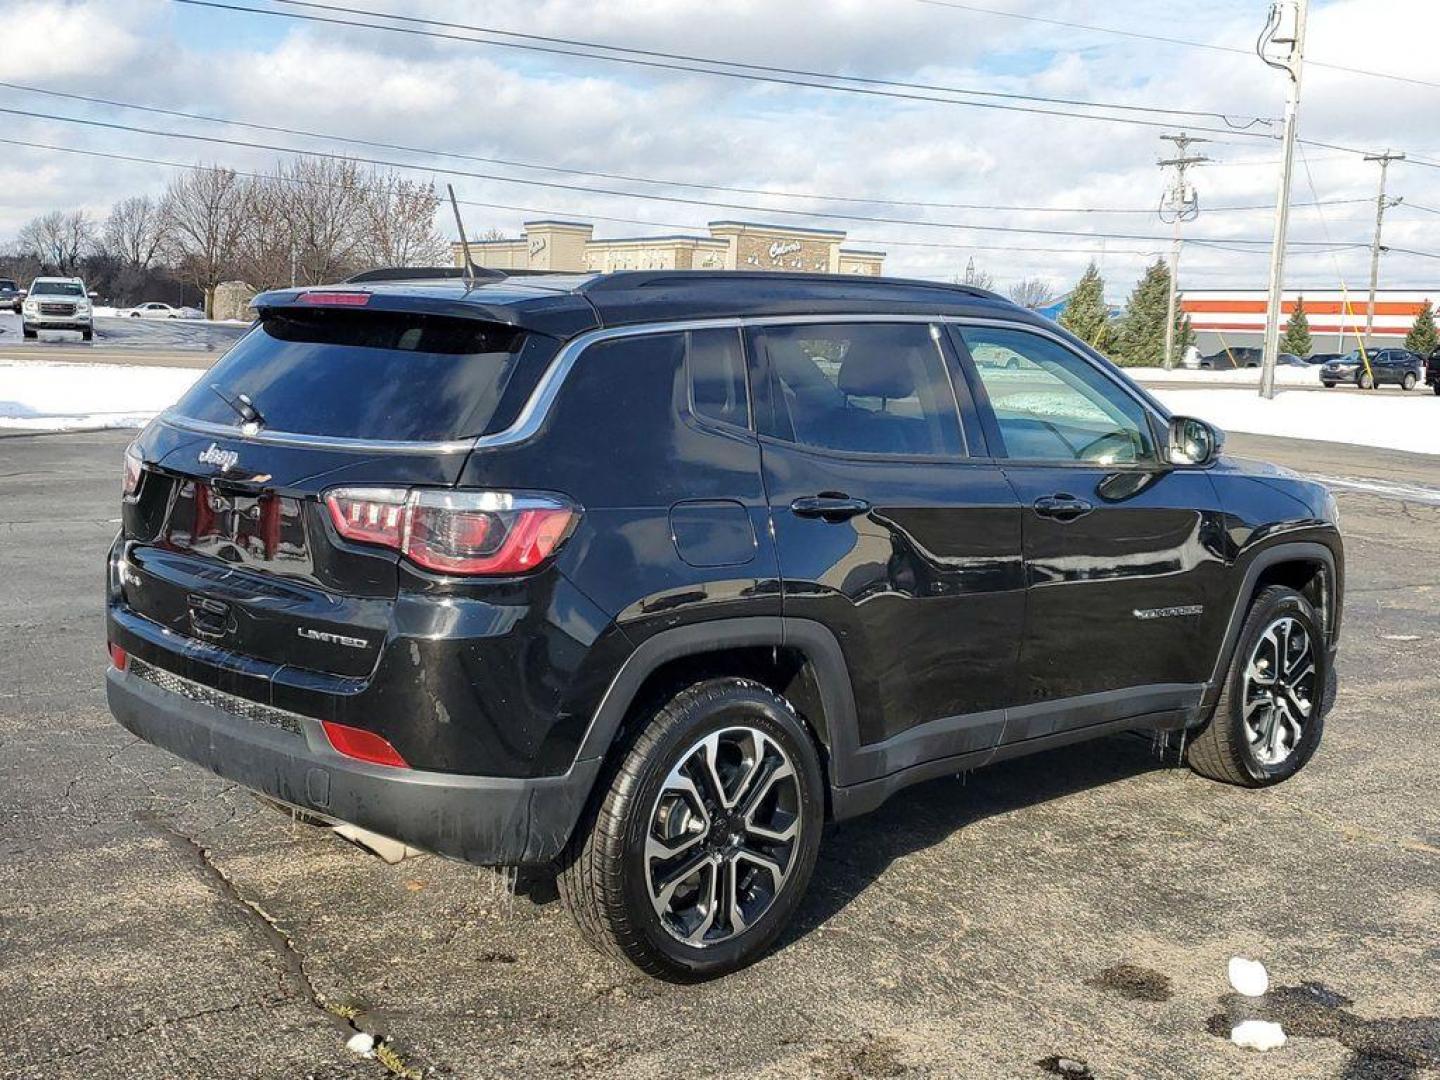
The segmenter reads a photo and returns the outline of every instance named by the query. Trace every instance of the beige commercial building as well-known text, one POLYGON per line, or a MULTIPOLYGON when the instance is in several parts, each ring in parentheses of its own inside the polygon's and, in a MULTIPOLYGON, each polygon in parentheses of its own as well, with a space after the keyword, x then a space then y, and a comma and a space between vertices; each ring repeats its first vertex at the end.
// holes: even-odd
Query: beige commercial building
MULTIPOLYGON (((479 266, 505 270, 539 270, 585 272, 604 272, 622 270, 757 270, 881 275, 885 253, 841 247, 846 233, 740 221, 711 221, 708 236, 676 235, 610 239, 594 239, 592 224, 550 220, 525 222, 519 238, 470 242, 472 257, 479 266)), ((463 251, 458 243, 452 246, 455 265, 463 266, 463 251)))

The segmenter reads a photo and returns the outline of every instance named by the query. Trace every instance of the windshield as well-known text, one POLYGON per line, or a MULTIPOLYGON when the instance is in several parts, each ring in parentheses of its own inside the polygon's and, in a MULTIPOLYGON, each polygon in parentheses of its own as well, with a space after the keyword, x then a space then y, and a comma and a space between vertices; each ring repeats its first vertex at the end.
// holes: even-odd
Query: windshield
POLYGON ((243 393, 263 418, 266 431, 397 441, 442 441, 484 434, 514 369, 533 353, 554 354, 555 340, 501 324, 406 313, 294 310, 268 315, 182 397, 174 411, 191 419, 230 425, 240 423, 233 402, 243 393))
POLYGON ((30 294, 35 296, 42 295, 51 295, 81 297, 85 295, 84 287, 78 283, 64 282, 43 282, 37 281, 32 286, 30 294))
POLYGON ((13 280, 0 278, 0 290, 11 291, 18 291, 17 283, 13 280))

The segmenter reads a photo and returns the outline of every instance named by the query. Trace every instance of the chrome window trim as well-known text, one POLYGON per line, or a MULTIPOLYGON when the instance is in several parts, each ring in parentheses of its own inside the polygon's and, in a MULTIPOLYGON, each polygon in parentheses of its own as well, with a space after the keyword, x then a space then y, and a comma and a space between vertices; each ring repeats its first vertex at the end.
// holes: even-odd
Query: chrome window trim
POLYGON ((158 415, 157 422, 175 429, 249 443, 344 451, 350 450, 385 453, 428 454, 446 454, 467 453, 474 448, 475 440, 470 438, 444 441, 407 441, 325 436, 266 430, 249 435, 236 426, 197 420, 179 415, 172 407, 158 415))
POLYGON ((452 454, 517 445, 537 435, 574 364, 590 346, 617 339, 709 329, 744 328, 815 323, 909 323, 993 326, 1046 336, 1085 361, 1137 401, 1147 411, 1168 421, 1168 412, 1157 402, 1057 333, 1027 322, 996 318, 905 312, 872 312, 722 317, 647 323, 589 330, 564 343, 543 374, 513 422, 501 431, 472 438, 426 442, 323 436, 267 430, 248 435, 235 426, 191 419, 175 412, 173 407, 158 415, 157 422, 176 429, 244 442, 369 453, 452 454))

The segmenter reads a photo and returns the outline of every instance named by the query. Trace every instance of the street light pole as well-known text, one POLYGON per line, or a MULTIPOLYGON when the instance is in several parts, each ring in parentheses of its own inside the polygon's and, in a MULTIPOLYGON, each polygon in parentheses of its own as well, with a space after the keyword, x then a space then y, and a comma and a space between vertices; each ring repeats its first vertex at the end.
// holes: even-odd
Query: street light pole
MULTIPOLYGON (((1279 344, 1285 257, 1294 157, 1303 69, 1303 55, 1309 0, 1293 0, 1295 11, 1294 35, 1289 38, 1271 36, 1269 43, 1289 44, 1291 50, 1283 60, 1272 60, 1260 54, 1266 63, 1287 73, 1290 81, 1284 118, 1282 161, 1272 247, 1260 391, 1262 398, 1273 398, 1275 391, 1275 373, 1279 344)), ((1277 4, 1277 14, 1282 6, 1277 4)))

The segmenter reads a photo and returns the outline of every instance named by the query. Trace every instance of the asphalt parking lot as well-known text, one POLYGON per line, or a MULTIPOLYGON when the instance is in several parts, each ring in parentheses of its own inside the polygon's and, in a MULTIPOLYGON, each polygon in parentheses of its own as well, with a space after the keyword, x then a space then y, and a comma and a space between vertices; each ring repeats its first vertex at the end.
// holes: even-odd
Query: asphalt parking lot
POLYGON ((1357 483, 1338 491, 1350 565, 1339 699, 1317 758, 1291 783, 1261 793, 1219 786, 1192 775, 1147 739, 1118 737, 911 789, 870 817, 829 830, 809 897, 776 951, 751 969, 707 986, 669 987, 614 966, 581 946, 543 879, 512 895, 497 874, 427 856, 392 867, 327 832, 293 823, 227 784, 129 737, 105 710, 101 567, 114 530, 124 432, 0 438, 0 1063, 3 1077, 384 1077, 389 1072, 466 1077, 626 1076, 1043 1077, 1080 1061, 1093 1077, 1414 1077, 1440 1073, 1440 567, 1439 473, 1433 458, 1233 436, 1229 447, 1357 483), (1226 994, 1225 963, 1236 952, 1265 961, 1278 988, 1246 1014, 1282 1018, 1292 1041, 1267 1055, 1239 1050, 1222 1037, 1240 1006, 1226 994), (389 1037, 394 1057, 364 1060, 344 1048, 356 1027, 389 1037), (1392 483, 1382 494, 1364 487, 1369 476, 1392 483))

